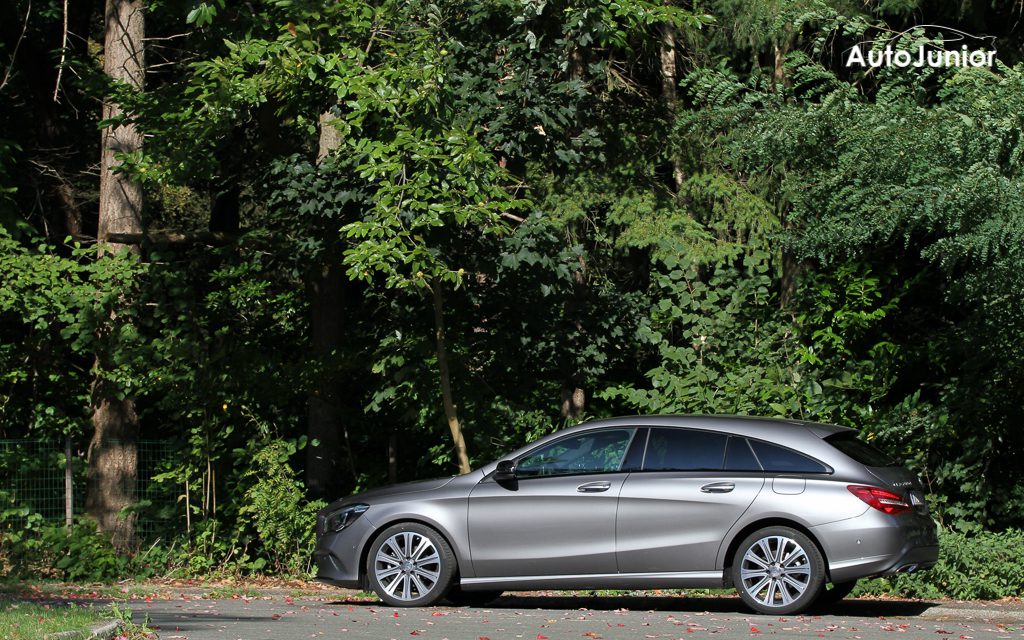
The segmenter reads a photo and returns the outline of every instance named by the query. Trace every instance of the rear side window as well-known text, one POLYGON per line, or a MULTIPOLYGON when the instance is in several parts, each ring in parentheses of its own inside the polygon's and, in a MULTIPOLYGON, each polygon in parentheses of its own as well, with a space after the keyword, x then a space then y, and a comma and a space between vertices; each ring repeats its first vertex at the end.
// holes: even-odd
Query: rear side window
POLYGON ((899 466, 898 462, 880 450, 858 438, 855 432, 845 431, 826 437, 825 441, 849 457, 862 464, 871 467, 884 467, 899 466))
POLYGON ((679 471, 722 470, 728 436, 724 434, 685 429, 669 428, 653 428, 650 433, 644 465, 645 471, 679 471))
POLYGON ((751 471, 760 472, 762 469, 745 438, 733 436, 729 438, 726 453, 725 466, 725 470, 730 471, 751 471))
POLYGON ((621 471, 637 471, 641 470, 642 463, 647 441, 648 433, 648 428, 639 428, 636 433, 621 467, 621 471))
POLYGON ((774 473, 828 473, 829 469, 819 462, 798 452, 765 442, 751 439, 750 444, 765 472, 774 473))

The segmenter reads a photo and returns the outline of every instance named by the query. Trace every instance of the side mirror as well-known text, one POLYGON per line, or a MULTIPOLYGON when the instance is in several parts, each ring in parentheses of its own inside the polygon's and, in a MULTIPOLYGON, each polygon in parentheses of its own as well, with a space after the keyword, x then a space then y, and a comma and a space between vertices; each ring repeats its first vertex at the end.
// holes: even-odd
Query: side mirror
POLYGON ((496 482, 511 482, 517 479, 515 462, 510 460, 503 460, 498 462, 496 470, 494 473, 493 478, 496 482))

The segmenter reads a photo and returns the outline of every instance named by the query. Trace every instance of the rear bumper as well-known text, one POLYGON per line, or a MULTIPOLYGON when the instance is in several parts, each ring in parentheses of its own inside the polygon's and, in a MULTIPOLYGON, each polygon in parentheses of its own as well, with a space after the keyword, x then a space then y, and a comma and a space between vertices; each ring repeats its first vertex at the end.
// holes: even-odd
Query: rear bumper
POLYGON ((925 515, 915 513, 892 516, 870 509, 861 516, 813 528, 812 531, 823 546, 828 563, 830 578, 833 582, 843 582, 871 576, 887 575, 929 569, 938 561, 939 547, 935 523, 925 515))
POLYGON ((898 573, 908 573, 932 568, 937 562, 939 555, 939 545, 934 546, 914 547, 910 548, 887 569, 879 575, 894 575, 898 573))

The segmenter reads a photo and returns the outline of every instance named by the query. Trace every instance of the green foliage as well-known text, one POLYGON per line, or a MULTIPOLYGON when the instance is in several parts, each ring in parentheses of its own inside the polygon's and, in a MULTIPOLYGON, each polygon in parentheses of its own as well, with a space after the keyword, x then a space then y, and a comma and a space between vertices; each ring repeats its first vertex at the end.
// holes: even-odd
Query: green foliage
POLYGON ((132 559, 114 550, 109 536, 98 532, 93 521, 86 518, 77 519, 69 532, 64 526, 45 522, 39 514, 27 513, 25 509, 15 511, 7 510, 0 514, 0 526, 13 517, 24 523, 23 528, 17 531, 5 531, 0 540, 0 556, 6 557, 11 564, 11 575, 22 577, 35 576, 54 577, 65 581, 96 582, 114 581, 134 571, 132 559))
MULTIPOLYGON (((43 558, 56 575, 93 569, 66 564, 71 544, 105 576, 124 573, 305 572, 313 510, 299 479, 309 397, 332 389, 347 490, 384 483, 392 444, 398 480, 451 472, 454 466, 439 401, 435 332, 423 291, 443 286, 453 392, 474 463, 481 463, 580 418, 561 408, 567 392, 584 391, 586 417, 639 412, 739 413, 798 417, 848 424, 907 461, 931 488, 942 526, 971 534, 1021 525, 1024 491, 1021 473, 1024 341, 1021 158, 1024 68, 1014 65, 1019 37, 1007 33, 996 69, 846 69, 839 53, 854 42, 891 38, 895 47, 940 46, 936 33, 910 24, 911 19, 995 32, 1016 19, 1012 3, 953 9, 900 0, 858 5, 820 0, 714 1, 692 8, 646 0, 525 2, 260 0, 244 4, 209 0, 147 6, 147 28, 160 58, 142 93, 109 84, 95 51, 69 47, 58 102, 46 77, 58 59, 18 54, 0 98, 0 435, 88 439, 92 383, 99 374, 136 402, 144 437, 170 438, 176 452, 157 469, 160 487, 177 501, 162 514, 177 525, 127 560, 104 555, 105 541, 81 525, 43 558), (144 135, 144 148, 122 166, 146 188, 145 226, 185 232, 223 231, 216 244, 142 244, 137 252, 97 260, 95 208, 98 110, 81 107, 114 98, 144 135), (661 63, 666 30, 676 34, 677 100, 664 91, 661 63), (314 332, 310 319, 327 302, 338 305, 330 332, 314 332), (345 272, 338 290, 327 296, 317 279, 329 267, 345 272), (324 158, 319 144, 332 136, 338 146, 324 158)), ((23 572, 28 546, 57 533, 23 507, 6 518, 30 523, 0 542, 23 572)), ((26 42, 43 42, 62 28, 62 12, 53 4, 29 14, 26 42)), ((141 500, 131 511, 143 519, 156 507, 141 500)), ((95 12, 91 31, 82 41, 103 40, 95 12)))
POLYGON ((940 535, 940 560, 932 570, 911 574, 903 574, 890 578, 865 581, 858 585, 855 594, 878 595, 892 595, 921 598, 951 598, 961 600, 990 600, 1017 597, 1024 585, 1024 533, 1019 530, 1009 530, 1002 532, 984 532, 973 535, 941 530, 940 535))
POLYGON ((18 329, 18 338, 0 337, 0 361, 4 366, 0 379, 0 434, 4 434, 6 424, 18 423, 35 425, 38 434, 73 433, 82 430, 89 379, 78 361, 99 351, 111 353, 111 369, 103 373, 126 388, 133 384, 131 361, 141 345, 133 320, 134 312, 126 302, 142 269, 133 255, 127 253, 99 261, 94 260, 95 249, 74 245, 70 258, 62 256, 54 246, 41 241, 18 241, 0 227, 0 268, 5 274, 5 286, 0 289, 0 319, 7 326, 18 329), (12 399, 27 393, 28 388, 33 388, 34 404, 12 403, 12 399), (67 372, 68 361, 76 366, 67 372))
POLYGON ((311 566, 315 535, 316 513, 326 505, 321 501, 306 501, 302 483, 297 480, 288 460, 297 450, 296 444, 280 441, 270 441, 263 444, 252 457, 250 468, 240 477, 248 486, 243 495, 244 504, 238 509, 238 523, 240 539, 248 546, 247 551, 256 558, 248 567, 253 570, 268 569, 273 572, 294 575, 306 574, 311 566))

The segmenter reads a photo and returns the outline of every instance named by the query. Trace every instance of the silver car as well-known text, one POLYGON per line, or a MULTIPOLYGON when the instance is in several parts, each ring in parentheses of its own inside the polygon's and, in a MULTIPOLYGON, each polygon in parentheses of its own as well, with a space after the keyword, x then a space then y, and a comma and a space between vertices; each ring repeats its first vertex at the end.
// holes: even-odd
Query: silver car
POLYGON ((425 606, 447 599, 454 604, 482 604, 509 590, 560 589, 735 588, 745 603, 760 613, 793 614, 818 601, 843 598, 861 578, 931 568, 938 558, 937 534, 918 478, 884 454, 858 439, 853 429, 805 422, 742 417, 650 416, 599 420, 560 431, 463 476, 403 484, 356 494, 333 503, 317 515, 317 580, 352 588, 370 588, 391 606, 425 606))

